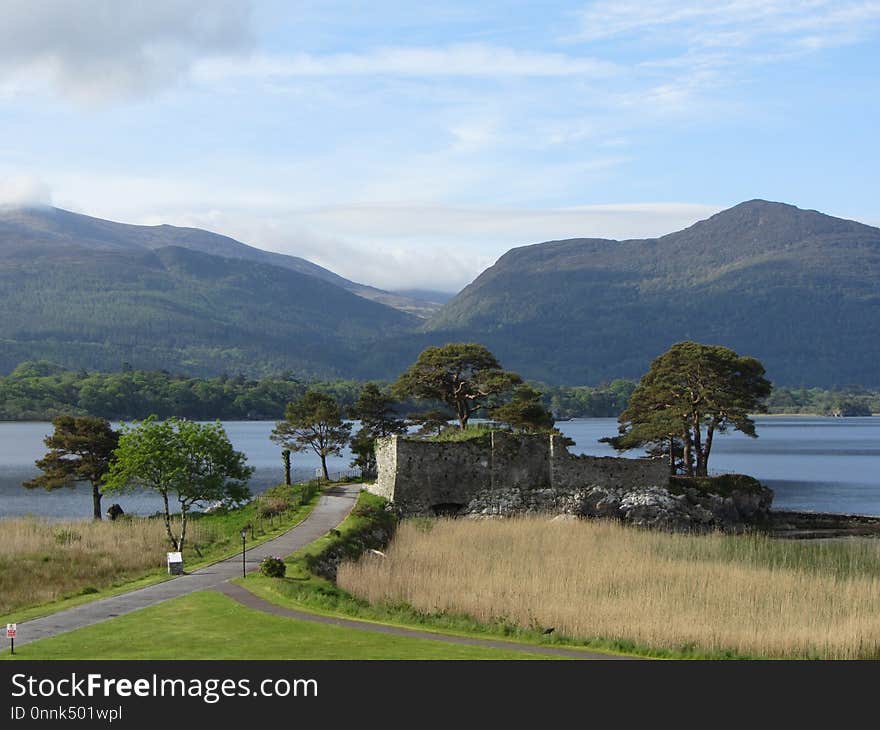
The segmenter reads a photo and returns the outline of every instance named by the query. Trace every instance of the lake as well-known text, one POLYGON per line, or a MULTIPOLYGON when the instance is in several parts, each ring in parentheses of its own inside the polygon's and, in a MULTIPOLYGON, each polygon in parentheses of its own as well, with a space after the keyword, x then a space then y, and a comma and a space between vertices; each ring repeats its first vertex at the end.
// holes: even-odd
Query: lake
MULTIPOLYGON (((757 417, 759 439, 750 439, 736 432, 716 437, 710 462, 711 471, 741 472, 754 476, 775 490, 774 507, 784 509, 880 515, 880 418, 757 417)), ((44 454, 43 438, 51 431, 51 424, 42 422, 0 422, 0 517, 33 514, 53 518, 89 518, 92 512, 88 486, 50 491, 24 489, 20 483, 38 473, 33 462, 44 454)), ((284 479, 279 447, 268 439, 275 422, 227 422, 223 423, 234 446, 247 455, 249 464, 256 469, 250 485, 255 494, 284 479)), ((615 419, 576 419, 557 424, 576 443, 571 452, 595 455, 615 455, 615 451, 597 439, 617 433, 615 419)), ((135 494, 104 498, 104 510, 115 500, 129 513, 151 514, 161 509, 161 501, 153 495, 135 494)), ((321 463, 315 454, 305 452, 292 454, 295 479, 312 477, 321 463)), ((341 456, 328 459, 330 472, 347 472, 351 456, 347 451, 341 456)), ((639 456, 638 451, 626 455, 639 456)))

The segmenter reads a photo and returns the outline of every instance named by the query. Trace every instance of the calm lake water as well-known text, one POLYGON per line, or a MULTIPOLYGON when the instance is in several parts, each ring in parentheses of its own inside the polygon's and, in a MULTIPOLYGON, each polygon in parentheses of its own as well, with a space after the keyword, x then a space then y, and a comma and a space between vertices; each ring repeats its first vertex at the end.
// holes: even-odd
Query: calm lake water
MULTIPOLYGON (((775 490, 774 507, 790 509, 880 515, 880 418, 837 418, 769 417, 757 419, 759 439, 750 439, 737 433, 716 437, 710 464, 713 471, 739 472, 753 475, 775 490)), ((48 491, 22 489, 21 482, 37 474, 33 462, 44 454, 43 438, 51 431, 51 423, 4 423, 0 423, 0 516, 33 514, 54 518, 89 518, 92 512, 89 487, 48 491)), ((275 422, 224 422, 232 444, 247 455, 249 464, 256 468, 250 487, 256 493, 284 479, 279 447, 268 439, 275 422)), ((615 419, 577 419, 559 423, 560 429, 577 442, 572 452, 594 455, 615 455, 612 449, 596 440, 616 433, 615 419)), ((104 509, 116 500, 129 513, 150 514, 160 509, 160 500, 150 495, 138 494, 104 498, 104 509)), ((292 455, 296 479, 313 476, 320 463, 318 457, 306 452, 292 455)), ((343 472, 349 469, 350 454, 329 459, 330 471, 343 472)))

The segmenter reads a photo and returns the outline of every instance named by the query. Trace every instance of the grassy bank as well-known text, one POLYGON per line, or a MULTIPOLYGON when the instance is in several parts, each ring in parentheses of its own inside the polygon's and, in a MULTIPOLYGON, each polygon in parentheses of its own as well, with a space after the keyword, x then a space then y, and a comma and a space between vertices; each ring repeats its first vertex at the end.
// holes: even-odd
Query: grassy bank
MULTIPOLYGON (((0 521, 0 616, 2 620, 20 621, 104 596, 159 581, 167 577, 165 555, 169 547, 163 521, 159 518, 127 518, 114 521, 53 522, 31 518, 16 518, 0 521)), ((188 570, 227 556, 241 549, 240 529, 248 528, 248 542, 252 545, 276 535, 303 520, 312 508, 317 487, 311 485, 270 489, 242 508, 217 513, 192 515, 184 555, 185 565, 188 570)))
POLYGON ((426 616, 467 615, 480 624, 508 623, 522 629, 547 629, 598 645, 640 648, 650 653, 692 656, 756 656, 806 658, 878 658, 880 649, 880 542, 787 542, 760 536, 685 536, 638 530, 607 522, 549 522, 541 517, 492 521, 410 521, 401 525, 384 558, 367 553, 358 562, 341 565, 338 575, 339 588, 374 606, 406 606, 426 616))
POLYGON ((0 660, 102 659, 199 660, 294 659, 547 659, 546 656, 491 648, 453 645, 430 640, 393 636, 275 616, 249 609, 214 591, 201 591, 98 624, 16 648, 15 658, 6 651, 0 652, 0 660))

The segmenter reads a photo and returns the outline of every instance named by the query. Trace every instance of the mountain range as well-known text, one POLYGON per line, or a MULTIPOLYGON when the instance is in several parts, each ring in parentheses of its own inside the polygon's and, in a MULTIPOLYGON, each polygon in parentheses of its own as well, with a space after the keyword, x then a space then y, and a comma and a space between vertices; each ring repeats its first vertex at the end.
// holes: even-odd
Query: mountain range
POLYGON ((506 253, 431 319, 427 329, 443 337, 477 339, 491 348, 506 365, 548 382, 595 382, 614 377, 636 377, 645 372, 651 359, 675 342, 687 339, 726 346, 761 359, 773 381, 790 385, 880 384, 880 229, 779 203, 753 199, 679 231, 651 240, 570 239, 516 248, 506 253))
POLYGON ((779 203, 753 199, 679 231, 654 239, 616 241, 590 238, 555 241, 513 248, 446 304, 437 292, 387 292, 348 280, 302 258, 264 251, 206 230, 168 226, 130 226, 48 207, 0 210, 0 371, 7 372, 21 360, 43 358, 70 367, 117 370, 123 361, 138 367, 196 373, 294 371, 303 375, 393 379, 425 345, 455 340, 482 341, 508 366, 528 378, 552 383, 591 384, 617 377, 638 377, 669 344, 685 339, 725 345, 762 359, 772 380, 786 385, 880 385, 880 229, 779 203))

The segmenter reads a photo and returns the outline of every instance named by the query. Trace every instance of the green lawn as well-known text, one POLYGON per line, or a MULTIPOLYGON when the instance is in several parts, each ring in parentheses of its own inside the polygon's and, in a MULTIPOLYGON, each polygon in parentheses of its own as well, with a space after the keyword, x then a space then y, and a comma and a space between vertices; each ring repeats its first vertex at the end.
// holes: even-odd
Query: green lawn
POLYGON ((205 590, 53 638, 37 641, 18 648, 13 659, 6 648, 0 656, 3 660, 100 659, 459 659, 546 659, 550 657, 524 652, 459 645, 325 625, 267 614, 247 608, 219 593, 205 590))

